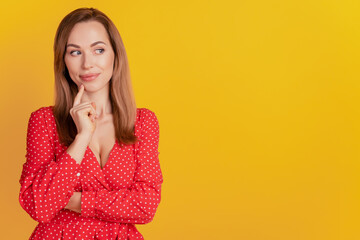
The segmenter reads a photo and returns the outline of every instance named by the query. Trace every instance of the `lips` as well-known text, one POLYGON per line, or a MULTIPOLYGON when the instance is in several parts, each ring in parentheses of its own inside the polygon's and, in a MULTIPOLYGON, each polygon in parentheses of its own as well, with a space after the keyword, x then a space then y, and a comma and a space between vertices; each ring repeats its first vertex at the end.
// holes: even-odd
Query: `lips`
POLYGON ((85 81, 90 81, 96 79, 97 77, 100 73, 92 73, 90 74, 80 75, 80 78, 85 81))

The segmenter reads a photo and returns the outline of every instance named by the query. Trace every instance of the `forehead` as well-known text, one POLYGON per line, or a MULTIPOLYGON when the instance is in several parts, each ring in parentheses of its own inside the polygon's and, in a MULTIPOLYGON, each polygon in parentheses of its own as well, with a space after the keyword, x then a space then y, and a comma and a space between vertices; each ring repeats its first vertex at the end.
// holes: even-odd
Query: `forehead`
POLYGON ((96 41, 103 41, 107 44, 109 42, 108 37, 109 39, 108 34, 105 28, 100 22, 96 21, 89 21, 85 22, 76 23, 70 33, 68 40, 68 43, 76 44, 85 47, 89 46, 92 43, 96 41))

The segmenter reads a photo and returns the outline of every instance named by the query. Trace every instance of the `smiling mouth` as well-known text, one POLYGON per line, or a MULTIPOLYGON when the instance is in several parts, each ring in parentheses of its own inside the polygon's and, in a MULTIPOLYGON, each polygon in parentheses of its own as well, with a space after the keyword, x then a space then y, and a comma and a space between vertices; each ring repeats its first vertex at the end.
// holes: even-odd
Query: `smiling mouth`
POLYGON ((85 81, 91 81, 97 78, 100 74, 101 73, 96 73, 92 74, 80 75, 80 78, 85 81))

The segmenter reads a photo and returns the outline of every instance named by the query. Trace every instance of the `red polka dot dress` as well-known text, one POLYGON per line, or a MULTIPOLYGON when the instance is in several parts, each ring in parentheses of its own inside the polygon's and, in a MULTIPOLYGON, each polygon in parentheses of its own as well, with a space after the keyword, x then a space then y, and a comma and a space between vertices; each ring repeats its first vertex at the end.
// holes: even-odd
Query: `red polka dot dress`
POLYGON ((139 137, 140 141, 131 145, 126 145, 116 141, 110 153, 109 158, 104 167, 101 168, 93 152, 88 146, 80 165, 66 151, 67 147, 59 142, 53 110, 53 106, 47 106, 32 112, 28 123, 26 157, 26 161, 23 165, 22 173, 19 181, 21 186, 19 196, 19 201, 23 209, 35 220, 39 222, 30 237, 31 240, 78 239, 115 240, 144 239, 134 224, 145 224, 151 222, 154 216, 161 199, 161 187, 163 179, 158 156, 159 132, 159 126, 157 118, 151 110, 144 108, 137 108, 135 127, 135 135, 139 137), (82 192, 81 203, 81 214, 64 208, 74 192, 82 192))

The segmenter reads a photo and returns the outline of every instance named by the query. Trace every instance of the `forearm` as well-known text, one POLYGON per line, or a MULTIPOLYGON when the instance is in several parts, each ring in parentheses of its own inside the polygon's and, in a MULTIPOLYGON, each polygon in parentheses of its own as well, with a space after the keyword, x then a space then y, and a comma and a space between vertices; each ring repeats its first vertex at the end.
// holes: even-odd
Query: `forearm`
POLYGON ((144 224, 152 221, 161 199, 161 185, 163 181, 160 172, 158 176, 154 177, 155 182, 136 182, 130 187, 117 190, 111 190, 103 189, 96 191, 86 191, 82 192, 81 205, 81 215, 84 217, 95 217, 104 221, 125 223, 138 224, 144 224))

